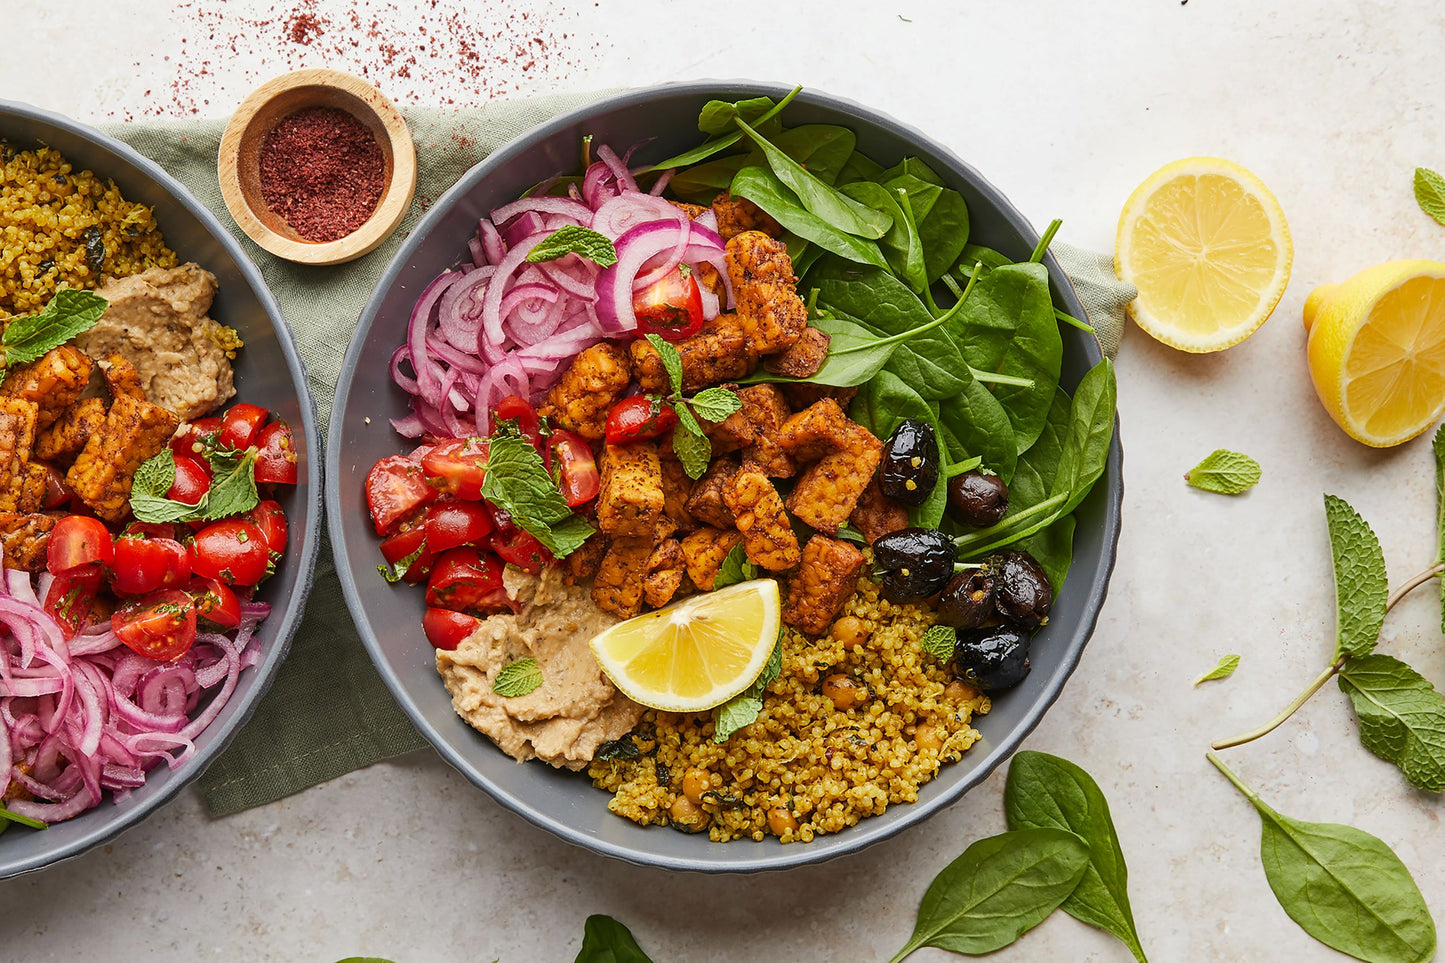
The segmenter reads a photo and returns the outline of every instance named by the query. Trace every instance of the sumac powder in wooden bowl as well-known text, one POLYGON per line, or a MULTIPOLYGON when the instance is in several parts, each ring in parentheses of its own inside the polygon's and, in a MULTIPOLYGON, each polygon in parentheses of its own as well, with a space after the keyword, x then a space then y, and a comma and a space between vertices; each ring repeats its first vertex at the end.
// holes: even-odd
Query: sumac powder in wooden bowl
POLYGON ((409 131, 395 107, 372 85, 348 74, 327 70, 301 70, 272 80, 250 95, 235 112, 222 138, 218 167, 223 196, 238 225, 260 246, 278 256, 301 263, 324 265, 346 262, 372 250, 398 227, 413 197, 416 173, 415 151, 409 131))

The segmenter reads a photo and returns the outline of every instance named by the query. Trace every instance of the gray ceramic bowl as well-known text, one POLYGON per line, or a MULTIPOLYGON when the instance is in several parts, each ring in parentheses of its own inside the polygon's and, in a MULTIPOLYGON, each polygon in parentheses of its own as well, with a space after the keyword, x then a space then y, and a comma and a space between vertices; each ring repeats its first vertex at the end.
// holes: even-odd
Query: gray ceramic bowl
MULTIPOLYGON (((550 174, 574 171, 583 134, 620 148, 646 141, 634 159, 641 164, 700 143, 695 118, 705 101, 787 93, 782 86, 745 82, 700 82, 662 86, 614 96, 541 125, 476 166, 433 206, 392 261, 361 317, 337 390, 327 456, 330 532, 347 600, 368 650, 387 683, 414 723, 452 765, 508 808, 576 845, 639 864, 706 872, 750 872, 797 866, 851 853, 914 825, 958 799, 1015 750, 1057 696, 1083 651, 1104 599, 1116 549, 1122 495, 1121 450, 1116 436, 1107 474, 1079 511, 1073 567, 1049 624, 1034 644, 1034 669, 1023 685, 996 700, 992 713, 977 722, 983 740, 923 789, 916 804, 896 806, 847 830, 806 844, 738 841, 722 845, 657 827, 643 828, 606 811, 607 796, 577 775, 513 761, 455 715, 420 627, 424 593, 409 586, 388 586, 377 576, 378 543, 366 515, 362 479, 376 459, 409 448, 386 421, 407 411, 405 396, 388 378, 388 359, 403 337, 412 304, 423 287, 444 269, 459 262, 478 219, 550 174)), ((787 123, 838 123, 856 131, 858 148, 887 166, 906 156, 920 157, 967 197, 974 239, 1018 258, 1027 257, 1038 236, 1026 219, 976 171, 925 135, 863 106, 805 90, 786 111, 787 123)), ((1064 383, 1071 387, 1101 357, 1095 339, 1065 326, 1064 383)), ((1051 255, 1047 262, 1057 303, 1078 318, 1084 312, 1068 280, 1051 255)))
POLYGON ((272 604, 273 612, 259 630, 265 648, 262 662, 243 673, 230 702, 197 741, 197 755, 177 771, 161 766, 149 773, 146 785, 118 804, 107 799, 89 812, 40 832, 13 828, 0 838, 0 879, 35 870, 110 841, 151 814, 205 770, 246 720, 273 679, 287 651, 309 593, 319 542, 321 515, 319 441, 314 404, 292 338, 260 274, 228 230, 176 180, 128 146, 67 118, 22 104, 0 101, 0 139, 24 149, 44 143, 60 151, 76 166, 113 179, 128 199, 151 205, 168 243, 182 259, 195 261, 218 276, 219 290, 211 315, 236 329, 247 343, 235 362, 238 399, 267 407, 291 424, 300 459, 300 483, 281 500, 288 516, 290 545, 277 574, 264 584, 257 597, 272 604))

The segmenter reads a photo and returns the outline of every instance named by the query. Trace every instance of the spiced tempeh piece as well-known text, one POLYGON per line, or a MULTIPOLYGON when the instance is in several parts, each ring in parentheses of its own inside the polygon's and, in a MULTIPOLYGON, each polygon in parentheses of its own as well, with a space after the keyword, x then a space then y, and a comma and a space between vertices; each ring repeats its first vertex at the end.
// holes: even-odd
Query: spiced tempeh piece
POLYGON ((37 427, 42 430, 55 422, 75 403, 88 384, 93 364, 87 355, 70 345, 63 345, 53 349, 35 361, 9 369, 0 388, 0 394, 23 399, 34 403, 38 406, 37 427))
POLYGON ((105 400, 98 398, 86 398, 74 404, 49 427, 40 433, 35 441, 34 457, 43 461, 67 465, 80 453, 89 437, 103 425, 107 412, 105 400))
POLYGON ((122 521, 129 512, 129 499, 134 473, 140 464, 160 451, 173 434, 179 422, 177 415, 162 407, 127 394, 121 394, 114 399, 103 425, 89 437, 85 446, 67 473, 66 482, 81 500, 104 521, 114 524, 122 521))

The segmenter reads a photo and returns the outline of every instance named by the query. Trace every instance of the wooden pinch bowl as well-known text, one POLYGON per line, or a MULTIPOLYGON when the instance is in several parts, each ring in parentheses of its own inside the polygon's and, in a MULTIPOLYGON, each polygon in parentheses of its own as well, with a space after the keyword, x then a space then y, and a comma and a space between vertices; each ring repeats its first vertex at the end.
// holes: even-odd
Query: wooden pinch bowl
POLYGON ((240 104, 226 127, 219 147, 218 174, 223 198, 234 220, 253 241, 274 255, 298 263, 321 266, 347 262, 372 251, 397 229, 411 204, 416 186, 416 153, 411 134, 398 110, 375 86, 353 75, 329 69, 306 69, 282 75, 262 85, 240 104), (331 242, 306 241, 264 201, 260 181, 260 154, 267 135, 287 116, 309 107, 333 107, 347 112, 371 130, 381 148, 384 162, 384 189, 370 218, 350 234, 331 242))

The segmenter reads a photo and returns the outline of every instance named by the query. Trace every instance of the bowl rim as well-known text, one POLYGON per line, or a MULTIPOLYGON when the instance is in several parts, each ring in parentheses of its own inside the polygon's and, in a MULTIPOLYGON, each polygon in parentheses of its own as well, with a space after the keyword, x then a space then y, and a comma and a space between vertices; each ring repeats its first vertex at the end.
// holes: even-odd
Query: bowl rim
POLYGON ((322 529, 322 457, 315 397, 311 392, 305 366, 296 350, 294 337, 261 273, 235 237, 211 210, 197 200, 189 190, 159 165, 130 146, 90 126, 52 111, 25 103, 0 99, 0 117, 17 116, 54 127, 90 142, 118 156, 160 185, 222 245, 255 295, 274 328, 292 383, 296 386, 307 453, 305 472, 307 520, 293 544, 300 573, 296 587, 277 621, 275 634, 263 660, 253 667, 257 679, 241 701, 228 729, 195 754, 166 786, 131 807, 108 802, 75 818, 82 820, 100 812, 111 818, 95 818, 95 826, 54 852, 7 863, 0 844, 0 879, 10 878, 70 860, 110 841, 155 813, 203 774, 250 719, 283 663, 303 615, 314 581, 322 529))
MULTIPOLYGON (((739 839, 725 851, 744 855, 681 857, 652 853, 579 832, 562 820, 528 806, 493 783, 484 772, 472 766, 428 720, 388 662, 364 612, 362 593, 347 556, 340 491, 343 422, 363 347, 387 293, 407 267, 410 258, 452 206, 522 151, 600 112, 643 105, 661 96, 706 96, 724 93, 739 97, 784 96, 792 85, 752 80, 710 79, 659 84, 613 94, 560 114, 513 139, 465 172, 426 212, 388 264, 363 309, 344 358, 330 419, 326 460, 328 527, 343 593, 361 639, 384 682, 412 722, 445 761, 507 809, 575 846, 634 865, 708 874, 748 874, 813 865, 855 853, 916 826, 957 801, 982 782, 1022 744, 1056 700, 1077 665, 1097 623, 1117 557, 1123 500, 1122 450, 1118 412, 1106 470, 1102 566, 1084 601, 1084 615, 1038 701, 1029 708, 1020 724, 994 744, 972 770, 935 798, 908 804, 908 815, 894 823, 870 826, 868 820, 808 844, 760 850, 739 839)), ((968 179, 1022 236, 1035 242, 1041 235, 1001 191, 953 151, 919 130, 876 109, 814 88, 804 88, 794 101, 862 118, 912 143, 923 145, 968 179)), ((1072 315, 1084 317, 1084 308, 1052 250, 1043 258, 1052 284, 1072 315)), ((1097 342, 1084 346, 1090 366, 1104 357, 1097 342)))

